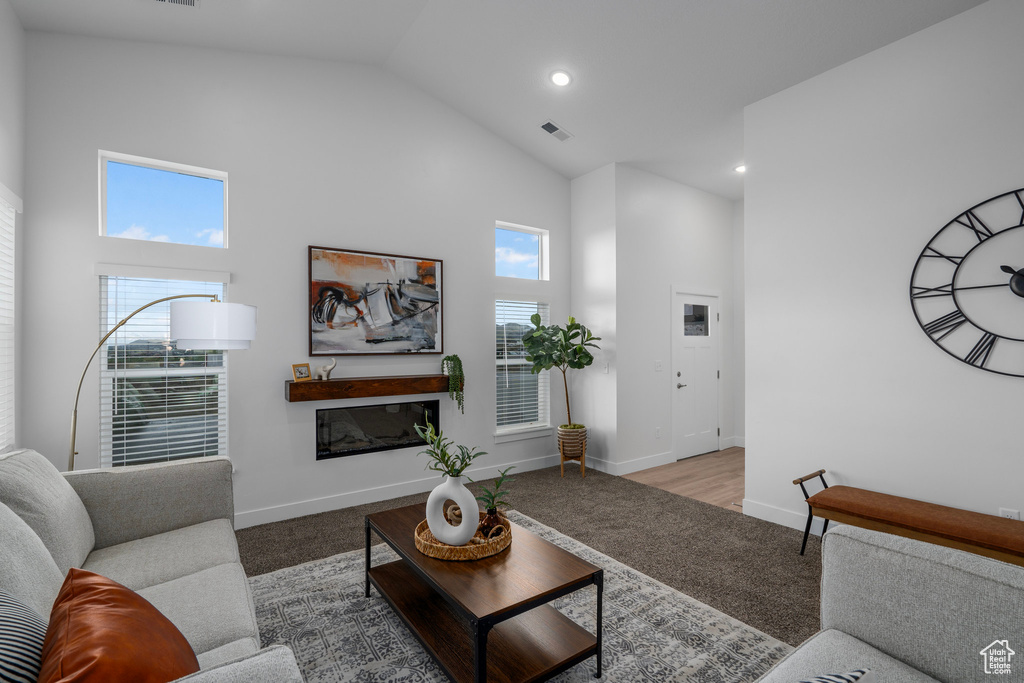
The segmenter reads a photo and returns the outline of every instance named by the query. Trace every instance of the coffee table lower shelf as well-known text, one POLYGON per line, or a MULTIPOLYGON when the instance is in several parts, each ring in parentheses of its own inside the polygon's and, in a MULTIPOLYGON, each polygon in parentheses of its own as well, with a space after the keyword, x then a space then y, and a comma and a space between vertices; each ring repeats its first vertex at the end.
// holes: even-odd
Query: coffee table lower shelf
MULTIPOLYGON (((547 604, 543 604, 495 625, 488 634, 486 648, 486 680, 490 683, 528 683, 544 681, 596 654, 598 650, 596 637, 547 604)), ((453 607, 402 560, 370 568, 369 579, 449 677, 457 683, 472 683, 474 679, 474 636, 471 626, 453 607)))

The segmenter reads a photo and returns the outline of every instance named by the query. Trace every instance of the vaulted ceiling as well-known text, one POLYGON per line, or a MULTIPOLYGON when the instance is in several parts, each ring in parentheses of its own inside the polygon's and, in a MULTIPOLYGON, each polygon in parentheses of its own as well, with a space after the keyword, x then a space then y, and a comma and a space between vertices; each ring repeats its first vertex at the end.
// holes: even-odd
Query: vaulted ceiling
POLYGON ((372 64, 395 74, 451 106, 570 179, 612 162, 624 163, 731 199, 743 196, 742 177, 732 169, 743 161, 743 107, 980 4, 983 0, 197 0, 197 9, 154 0, 10 0, 25 29, 372 64), (539 128, 548 119, 574 135, 563 143, 539 128), (574 81, 560 89, 547 78, 556 69, 567 69, 574 81))

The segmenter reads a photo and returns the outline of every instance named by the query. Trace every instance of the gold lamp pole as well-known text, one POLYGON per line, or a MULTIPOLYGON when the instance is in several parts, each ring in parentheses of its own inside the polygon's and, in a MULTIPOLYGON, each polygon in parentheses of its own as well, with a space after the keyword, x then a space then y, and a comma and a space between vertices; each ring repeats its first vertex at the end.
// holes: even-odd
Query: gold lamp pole
POLYGON ((197 297, 210 299, 211 303, 220 301, 217 296, 206 294, 183 294, 162 298, 151 302, 139 308, 124 318, 116 325, 101 339, 89 358, 84 369, 77 388, 71 423, 69 460, 68 471, 73 471, 75 466, 76 444, 77 410, 82 384, 92 360, 109 337, 135 315, 148 308, 160 303, 176 299, 197 297))

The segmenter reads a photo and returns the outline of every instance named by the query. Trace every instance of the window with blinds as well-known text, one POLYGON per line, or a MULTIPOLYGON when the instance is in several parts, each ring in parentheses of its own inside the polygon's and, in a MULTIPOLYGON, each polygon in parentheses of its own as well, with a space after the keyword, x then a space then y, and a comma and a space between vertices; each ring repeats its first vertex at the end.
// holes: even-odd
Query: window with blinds
POLYGON ((496 316, 497 432, 549 425, 549 390, 550 372, 531 373, 532 363, 526 359, 527 354, 522 343, 523 334, 533 328, 530 316, 540 313, 543 324, 549 324, 549 306, 545 303, 503 300, 496 300, 496 316))
POLYGON ((13 447, 15 443, 15 212, 15 207, 0 197, 0 451, 13 447))
MULTIPOLYGON (((196 351, 177 349, 169 336, 169 302, 163 302, 140 312, 110 337, 98 354, 100 370, 100 463, 105 467, 168 461, 183 458, 227 454, 228 435, 226 354, 222 351, 196 351)), ((134 311, 157 299, 182 294, 207 294, 225 300, 225 284, 215 283, 108 276, 100 276, 100 320, 101 336, 134 311)))

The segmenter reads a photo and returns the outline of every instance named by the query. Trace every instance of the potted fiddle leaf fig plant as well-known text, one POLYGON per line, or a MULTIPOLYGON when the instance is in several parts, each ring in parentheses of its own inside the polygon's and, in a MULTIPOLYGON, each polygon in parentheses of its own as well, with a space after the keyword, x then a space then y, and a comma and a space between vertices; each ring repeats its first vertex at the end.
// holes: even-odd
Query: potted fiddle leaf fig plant
POLYGON ((586 450, 587 432, 585 425, 575 423, 572 419, 567 374, 570 369, 580 370, 592 364, 594 357, 589 348, 600 348, 595 342, 601 340, 571 315, 565 328, 558 325, 543 325, 540 314, 535 314, 530 318, 534 328, 523 335, 523 343, 527 354, 527 360, 533 363, 531 372, 535 374, 555 368, 562 372, 568 422, 558 428, 558 438, 564 477, 564 460, 578 460, 581 464, 581 472, 586 475, 583 467, 586 450))
POLYGON ((508 476, 508 472, 516 466, 511 466, 499 472, 499 477, 495 480, 493 488, 483 487, 481 495, 475 497, 483 505, 486 515, 480 523, 480 530, 485 537, 489 537, 491 530, 498 526, 503 526, 498 513, 498 509, 511 506, 504 497, 508 492, 506 484, 511 484, 514 480, 508 476))
POLYGON ((443 507, 447 500, 452 500, 464 511, 476 512, 477 508, 476 496, 464 485, 469 478, 463 474, 475 459, 487 453, 461 445, 455 445, 453 441, 444 437, 442 432, 435 431, 434 425, 428 422, 425 427, 414 425, 415 432, 428 444, 427 449, 420 452, 429 458, 426 468, 445 475, 444 481, 430 492, 426 506, 426 521, 431 532, 440 542, 455 546, 460 546, 468 543, 477 530, 479 518, 477 514, 464 514, 459 526, 450 525, 445 518, 443 507))

